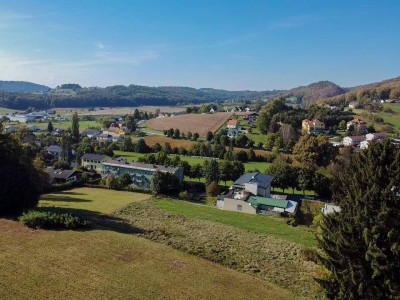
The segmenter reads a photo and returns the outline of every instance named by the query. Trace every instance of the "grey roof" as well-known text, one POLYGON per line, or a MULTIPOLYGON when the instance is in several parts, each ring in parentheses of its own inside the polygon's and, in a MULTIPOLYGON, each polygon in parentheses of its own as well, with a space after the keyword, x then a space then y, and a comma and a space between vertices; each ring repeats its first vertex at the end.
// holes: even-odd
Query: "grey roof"
POLYGON ((107 155, 103 155, 90 153, 85 153, 82 157, 83 160, 96 160, 101 161, 107 157, 107 155))
POLYGON ((82 133, 85 134, 93 134, 91 135, 96 134, 100 134, 100 131, 96 129, 89 128, 85 128, 87 129, 84 129, 82 133))
POLYGON ((238 179, 234 182, 234 185, 239 186, 244 186, 245 183, 256 183, 261 187, 266 188, 271 185, 272 182, 274 178, 271 176, 263 173, 257 172, 253 172, 255 173, 247 173, 243 175, 238 179))
POLYGON ((63 179, 67 179, 72 176, 77 172, 74 170, 55 169, 52 167, 48 167, 44 170, 49 174, 50 178, 63 179))
POLYGON ((103 165, 120 167, 123 168, 135 169, 146 170, 155 172, 156 171, 167 172, 174 173, 180 169, 179 167, 172 167, 160 165, 150 164, 135 162, 127 163, 129 162, 123 162, 115 160, 109 160, 111 161, 103 162, 103 165))
POLYGON ((52 146, 48 146, 47 149, 48 152, 60 152, 62 151, 62 147, 61 147, 58 145, 50 145, 52 146))

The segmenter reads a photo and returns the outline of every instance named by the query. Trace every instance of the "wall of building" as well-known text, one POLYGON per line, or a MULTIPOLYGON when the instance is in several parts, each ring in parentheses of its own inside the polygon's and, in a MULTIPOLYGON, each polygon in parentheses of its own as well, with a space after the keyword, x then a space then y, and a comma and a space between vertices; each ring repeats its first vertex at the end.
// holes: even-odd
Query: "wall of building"
POLYGON ((256 209, 248 203, 242 200, 238 200, 230 198, 225 197, 223 203, 224 201, 223 208, 224 210, 235 211, 241 212, 249 214, 256 214, 256 209))
POLYGON ((253 183, 245 183, 244 185, 244 189, 249 192, 255 195, 258 195, 258 185, 253 183))

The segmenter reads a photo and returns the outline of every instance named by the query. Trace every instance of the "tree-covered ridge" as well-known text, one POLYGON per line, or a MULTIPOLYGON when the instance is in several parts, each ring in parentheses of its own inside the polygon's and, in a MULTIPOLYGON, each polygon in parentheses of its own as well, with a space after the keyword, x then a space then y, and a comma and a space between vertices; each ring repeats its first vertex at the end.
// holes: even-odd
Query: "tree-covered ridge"
POLYGON ((37 84, 29 82, 19 81, 1 81, 0 79, 0 91, 11 92, 27 93, 34 92, 45 92, 51 89, 48 86, 37 84))
POLYGON ((282 91, 266 91, 262 92, 252 91, 230 91, 214 89, 198 89, 186 87, 151 87, 136 85, 122 86, 124 85, 117 85, 103 88, 96 87, 78 88, 71 94, 56 93, 42 94, 36 94, 16 93, 6 92, 0 100, 0 106, 15 109, 25 109, 28 107, 43 108, 60 107, 83 107, 100 106, 119 107, 149 105, 170 105, 211 102, 217 102, 227 100, 257 100, 277 96, 282 91))
POLYGON ((319 99, 331 97, 344 94, 347 90, 330 81, 320 81, 306 86, 302 86, 294 88, 288 91, 287 96, 292 96, 300 98, 305 102, 315 101, 319 99))
POLYGON ((395 100, 400 98, 400 77, 399 77, 379 82, 360 86, 352 88, 344 94, 338 96, 330 97, 326 97, 320 101, 326 103, 337 104, 347 102, 356 101, 362 104, 369 101, 374 100, 386 100, 391 99, 395 100))

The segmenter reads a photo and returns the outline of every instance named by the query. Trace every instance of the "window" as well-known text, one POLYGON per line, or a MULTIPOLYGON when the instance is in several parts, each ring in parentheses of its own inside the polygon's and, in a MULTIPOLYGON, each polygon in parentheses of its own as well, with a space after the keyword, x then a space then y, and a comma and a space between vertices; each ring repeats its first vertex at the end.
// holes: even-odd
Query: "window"
POLYGON ((242 211, 242 205, 237 204, 239 205, 237 205, 237 210, 240 211, 242 211))

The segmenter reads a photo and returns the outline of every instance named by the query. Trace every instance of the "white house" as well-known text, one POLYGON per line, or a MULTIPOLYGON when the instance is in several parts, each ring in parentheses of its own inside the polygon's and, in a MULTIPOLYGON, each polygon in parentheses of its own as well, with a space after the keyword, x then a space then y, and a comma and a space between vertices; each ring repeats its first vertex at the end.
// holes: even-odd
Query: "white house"
POLYGON ((213 114, 214 112, 215 114, 215 111, 212 107, 209 112, 213 114))
POLYGON ((325 215, 332 213, 339 212, 341 211, 341 208, 338 206, 330 204, 325 204, 323 208, 322 207, 321 212, 325 215))
POLYGON ((362 136, 350 136, 343 138, 343 145, 346 146, 359 146, 361 142, 365 140, 365 136, 361 135, 362 136))
POLYGON ((382 140, 386 138, 386 133, 382 132, 377 132, 379 133, 370 133, 366 134, 366 139, 367 141, 376 140, 382 140))

